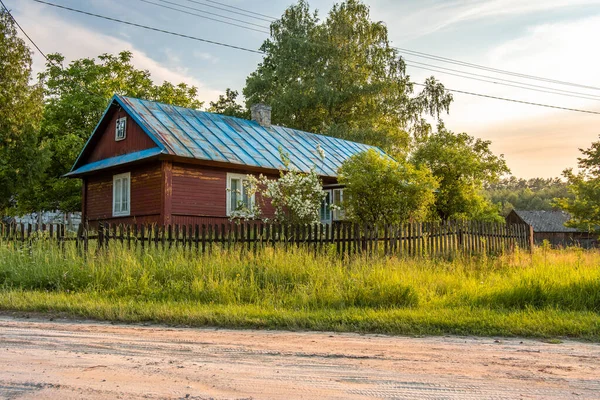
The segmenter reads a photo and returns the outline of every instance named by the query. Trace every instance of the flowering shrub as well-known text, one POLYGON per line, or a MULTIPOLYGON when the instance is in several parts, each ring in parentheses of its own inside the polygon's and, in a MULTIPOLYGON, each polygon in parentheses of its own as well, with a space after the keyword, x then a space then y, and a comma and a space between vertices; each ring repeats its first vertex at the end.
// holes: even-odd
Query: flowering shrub
MULTIPOLYGON (((280 150, 280 154, 285 170, 280 171, 280 178, 275 180, 261 175, 257 177, 249 175, 245 184, 249 197, 260 193, 260 198, 263 202, 269 199, 274 209, 274 221, 279 222, 294 224, 311 224, 320 222, 320 206, 326 195, 322 188, 322 182, 316 171, 316 166, 312 167, 308 173, 301 172, 290 166, 289 156, 280 150)), ((252 210, 240 210, 240 214, 246 213, 255 218, 262 218, 262 212, 260 201, 256 201, 252 210)), ((324 152, 319 148, 319 155, 324 159, 324 152)), ((269 219, 263 218, 264 222, 269 219)))

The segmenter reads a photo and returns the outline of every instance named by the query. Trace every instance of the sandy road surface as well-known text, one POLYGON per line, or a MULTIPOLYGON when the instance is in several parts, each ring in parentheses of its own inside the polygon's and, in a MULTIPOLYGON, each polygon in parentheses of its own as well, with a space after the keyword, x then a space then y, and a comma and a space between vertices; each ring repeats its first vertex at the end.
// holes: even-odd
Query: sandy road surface
POLYGON ((454 337, 413 338, 372 335, 174 328, 131 325, 113 325, 94 322, 48 321, 2 316, 0 320, 0 398, 25 399, 187 398, 192 399, 358 399, 373 398, 396 399, 561 399, 572 398, 581 399, 600 398, 600 345, 568 341, 558 344, 551 344, 533 340, 454 337))

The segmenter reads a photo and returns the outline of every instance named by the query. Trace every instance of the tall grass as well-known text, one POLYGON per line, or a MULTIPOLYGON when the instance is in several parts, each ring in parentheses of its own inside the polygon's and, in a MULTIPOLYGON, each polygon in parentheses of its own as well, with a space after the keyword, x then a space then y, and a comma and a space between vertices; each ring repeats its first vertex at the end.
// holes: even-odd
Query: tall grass
POLYGON ((561 250, 541 249, 532 254, 519 252, 494 258, 463 257, 452 260, 424 258, 342 258, 326 252, 315 255, 301 248, 269 248, 253 253, 239 250, 217 251, 203 255, 179 249, 133 251, 115 245, 108 251, 92 252, 84 258, 69 244, 63 251, 50 243, 38 242, 21 249, 6 243, 0 245, 0 309, 47 310, 73 311, 86 316, 129 320, 144 319, 161 320, 156 311, 163 310, 163 320, 184 322, 201 311, 195 322, 219 323, 235 316, 233 326, 245 326, 259 315, 270 315, 263 326, 335 329, 379 331, 401 333, 429 332, 526 334, 535 335, 553 333, 597 338, 600 334, 600 252, 575 248, 561 250), (130 317, 115 317, 111 308, 130 309, 130 317), (205 319, 216 312, 224 318, 205 319), (517 318, 512 328, 506 318, 517 318))

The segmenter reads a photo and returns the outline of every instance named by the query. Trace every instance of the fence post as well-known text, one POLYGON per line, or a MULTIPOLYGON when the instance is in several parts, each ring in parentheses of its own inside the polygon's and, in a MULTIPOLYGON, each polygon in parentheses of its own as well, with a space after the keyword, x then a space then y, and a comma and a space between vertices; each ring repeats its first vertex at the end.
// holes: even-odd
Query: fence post
MULTIPOLYGON (((104 224, 101 222, 99 222, 98 225, 98 247, 99 249, 103 249, 104 247, 104 224)), ((52 224, 51 226, 51 232, 52 230, 52 224)), ((51 235, 52 237, 52 232, 51 235)))
POLYGON ((529 249, 530 253, 533 253, 534 247, 534 233, 533 226, 529 225, 528 235, 527 236, 529 249))

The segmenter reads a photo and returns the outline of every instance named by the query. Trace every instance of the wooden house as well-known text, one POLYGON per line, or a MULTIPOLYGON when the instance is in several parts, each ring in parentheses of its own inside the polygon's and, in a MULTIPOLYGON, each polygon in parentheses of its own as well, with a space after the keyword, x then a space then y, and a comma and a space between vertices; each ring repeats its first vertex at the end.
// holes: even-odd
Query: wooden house
MULTIPOLYGON (((307 172, 314 166, 322 179, 327 196, 321 211, 322 222, 330 222, 340 217, 328 207, 329 203, 342 201, 343 189, 337 183, 337 170, 345 159, 372 147, 363 144, 282 127, 270 124, 270 106, 256 105, 252 110, 252 120, 248 120, 115 95, 72 168, 66 176, 82 179, 82 219, 93 224, 98 221, 114 223, 207 224, 226 222, 239 205, 252 206, 258 199, 252 199, 242 187, 248 174, 262 174, 276 179, 283 166, 279 151, 289 154, 291 167, 307 172), (324 152, 325 157, 321 158, 319 152, 324 152)), ((266 213, 272 213, 267 204, 266 213)))
POLYGON ((527 224, 533 228, 534 235, 534 243, 539 246, 546 240, 554 247, 561 246, 563 247, 577 245, 585 248, 594 247, 598 244, 596 235, 570 227, 566 227, 565 223, 571 218, 569 214, 563 211, 557 210, 550 211, 536 210, 532 211, 516 210, 512 210, 506 218, 507 223, 520 224, 527 224))

